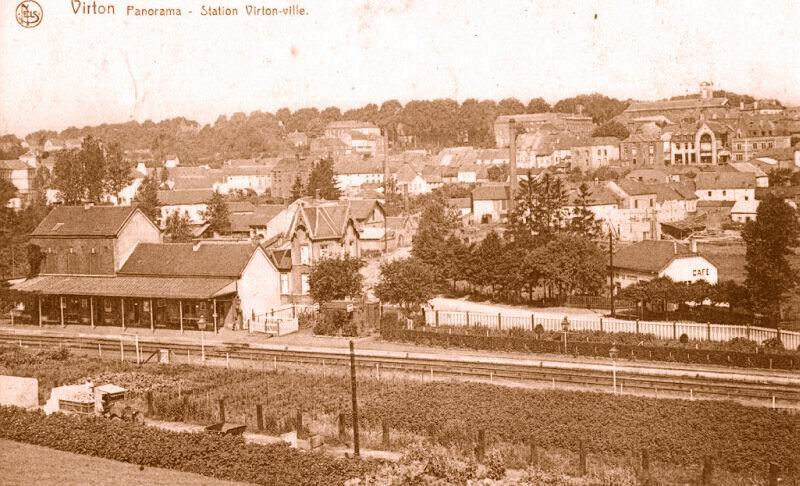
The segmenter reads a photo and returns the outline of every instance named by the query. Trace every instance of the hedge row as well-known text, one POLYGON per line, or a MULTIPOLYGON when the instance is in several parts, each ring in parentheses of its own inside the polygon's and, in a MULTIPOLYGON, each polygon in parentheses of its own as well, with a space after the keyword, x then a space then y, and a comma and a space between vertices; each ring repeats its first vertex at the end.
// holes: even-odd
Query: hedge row
MULTIPOLYGON (((612 347, 616 347, 620 358, 686 363, 709 364, 749 368, 800 369, 800 353, 753 353, 723 350, 695 349, 690 345, 680 348, 673 346, 660 346, 590 341, 568 340, 567 353, 577 356, 609 357, 609 352, 612 347)), ((499 335, 489 331, 484 335, 438 330, 427 328, 410 330, 392 326, 383 326, 381 336, 386 340, 406 342, 429 346, 458 347, 480 350, 511 351, 556 354, 564 353, 564 340, 540 339, 522 336, 499 335)))
POLYGON ((180 433, 95 417, 87 417, 59 414, 45 415, 41 412, 30 412, 14 407, 0 407, 0 438, 33 444, 74 453, 94 456, 151 467, 167 468, 226 480, 268 485, 302 484, 307 485, 341 484, 350 479, 363 476, 376 468, 376 462, 331 458, 320 453, 299 451, 282 444, 264 445, 246 444, 241 436, 221 436, 202 433, 180 433))

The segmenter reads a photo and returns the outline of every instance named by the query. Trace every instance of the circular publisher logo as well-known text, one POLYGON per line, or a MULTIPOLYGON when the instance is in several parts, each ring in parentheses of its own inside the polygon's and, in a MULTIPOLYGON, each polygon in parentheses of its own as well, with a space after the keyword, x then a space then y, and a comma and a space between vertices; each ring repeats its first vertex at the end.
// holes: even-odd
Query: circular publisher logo
POLYGON ((31 28, 38 26, 41 22, 43 17, 43 12, 41 7, 35 0, 26 0, 19 3, 16 8, 16 20, 22 27, 31 28))

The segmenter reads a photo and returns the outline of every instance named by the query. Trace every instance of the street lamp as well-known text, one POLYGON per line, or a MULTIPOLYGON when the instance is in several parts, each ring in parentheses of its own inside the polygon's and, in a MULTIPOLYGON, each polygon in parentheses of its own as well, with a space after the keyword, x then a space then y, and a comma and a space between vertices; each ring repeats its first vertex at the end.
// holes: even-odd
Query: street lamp
POLYGON ((561 325, 564 332, 564 344, 565 354, 567 354, 567 333, 570 326, 570 322, 567 316, 565 316, 562 321, 561 325))
POLYGON ((613 373, 613 386, 614 394, 617 394, 616 375, 616 358, 618 354, 618 350, 613 344, 612 347, 609 351, 609 354, 612 359, 613 373))
POLYGON ((197 324, 198 328, 201 332, 201 358, 202 362, 205 362, 204 339, 204 331, 206 327, 206 322, 205 318, 202 314, 198 319, 197 324))

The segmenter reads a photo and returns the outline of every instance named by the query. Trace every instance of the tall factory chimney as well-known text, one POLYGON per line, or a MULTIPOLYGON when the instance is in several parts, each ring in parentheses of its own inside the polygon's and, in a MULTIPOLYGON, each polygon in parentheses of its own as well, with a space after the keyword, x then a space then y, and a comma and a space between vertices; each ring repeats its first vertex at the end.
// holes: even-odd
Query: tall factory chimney
POLYGON ((509 215, 514 210, 515 204, 515 199, 514 199, 517 188, 518 179, 517 174, 516 158, 517 156, 516 144, 517 130, 515 119, 511 118, 508 122, 509 146, 509 194, 508 209, 509 215))

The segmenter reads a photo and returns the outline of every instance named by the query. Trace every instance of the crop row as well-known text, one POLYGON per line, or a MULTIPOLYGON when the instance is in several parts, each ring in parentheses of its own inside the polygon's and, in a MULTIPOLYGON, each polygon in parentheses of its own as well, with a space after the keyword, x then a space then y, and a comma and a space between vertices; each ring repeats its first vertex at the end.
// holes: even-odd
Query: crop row
POLYGON ((47 416, 40 412, 29 412, 13 407, 0 407, 0 438, 34 444, 74 453, 94 456, 146 466, 178 470, 226 480, 268 485, 305 484, 310 485, 342 484, 350 479, 364 476, 377 466, 375 462, 333 458, 319 453, 297 451, 284 444, 263 445, 246 444, 241 437, 212 435, 203 433, 179 433, 96 417, 83 417, 58 414, 47 416))

